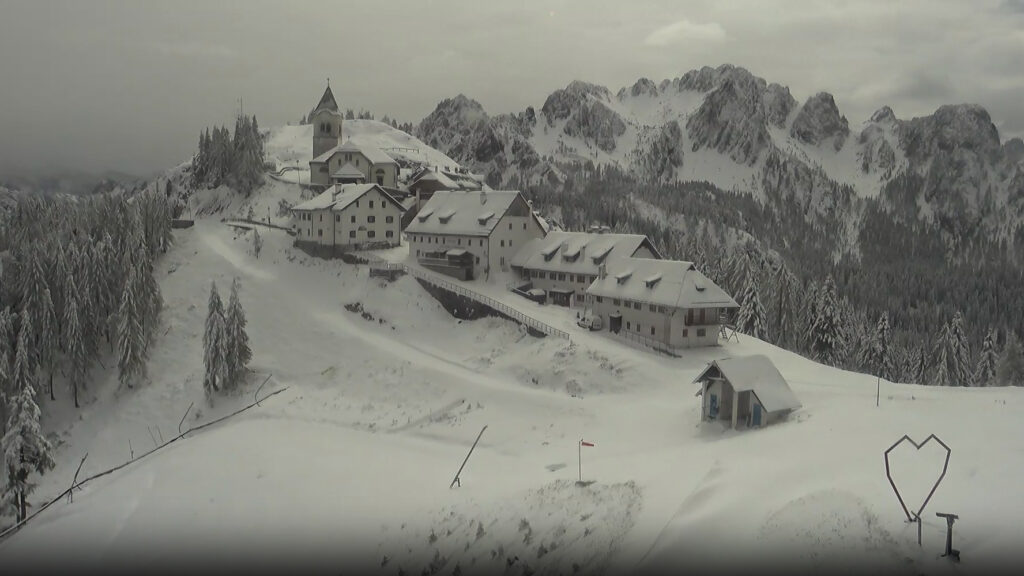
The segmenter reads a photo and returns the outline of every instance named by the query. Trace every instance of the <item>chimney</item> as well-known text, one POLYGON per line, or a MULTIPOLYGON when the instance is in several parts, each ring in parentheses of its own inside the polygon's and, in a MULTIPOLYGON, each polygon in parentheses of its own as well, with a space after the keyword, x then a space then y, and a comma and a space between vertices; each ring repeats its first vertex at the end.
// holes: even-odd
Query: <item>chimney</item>
POLYGON ((483 189, 480 192, 480 202, 483 206, 486 202, 486 193, 483 189))
POLYGON ((564 254, 567 252, 568 248, 568 242, 567 240, 563 240, 561 244, 561 253, 564 254))
POLYGON ((580 246, 579 253, 579 257, 580 261, 584 260, 585 256, 585 251, 586 245, 584 242, 584 244, 580 246))
POLYGON ((606 276, 606 266, 604 263, 600 263, 598 267, 598 278, 603 280, 606 276))

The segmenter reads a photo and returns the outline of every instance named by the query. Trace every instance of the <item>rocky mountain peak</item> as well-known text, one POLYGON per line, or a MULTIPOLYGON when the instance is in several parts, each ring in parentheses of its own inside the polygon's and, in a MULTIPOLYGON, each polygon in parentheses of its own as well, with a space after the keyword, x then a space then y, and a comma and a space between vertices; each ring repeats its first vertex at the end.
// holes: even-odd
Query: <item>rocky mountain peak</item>
POLYGON ((829 139, 834 138, 833 146, 837 150, 841 149, 850 132, 847 119, 841 115, 832 95, 826 92, 820 92, 808 98, 801 108, 794 121, 790 131, 791 136, 804 143, 816 146, 829 139))
POLYGON ((635 98, 644 95, 652 97, 657 97, 659 93, 658 87, 649 78, 640 78, 628 90, 624 87, 619 90, 617 97, 621 102, 627 95, 635 98))
POLYGON ((997 155, 1002 151, 998 133, 987 111, 982 106, 974 104, 941 105, 932 115, 914 118, 901 124, 900 138, 908 156, 914 159, 923 159, 944 152, 972 152, 988 156, 997 155))
POLYGON ((870 118, 870 122, 875 123, 888 123, 897 121, 895 115, 892 109, 886 105, 875 111, 870 118))
POLYGON ((1020 164, 1024 159, 1024 141, 1020 138, 1012 138, 1003 144, 1003 152, 1007 160, 1012 164, 1020 164))
POLYGON ((546 119, 548 126, 554 126, 557 121, 564 120, 563 133, 592 143, 605 152, 612 152, 616 146, 616 139, 626 131, 626 125, 620 116, 607 105, 611 100, 611 93, 607 88, 576 80, 572 82, 564 89, 556 90, 546 100, 541 110, 546 119))

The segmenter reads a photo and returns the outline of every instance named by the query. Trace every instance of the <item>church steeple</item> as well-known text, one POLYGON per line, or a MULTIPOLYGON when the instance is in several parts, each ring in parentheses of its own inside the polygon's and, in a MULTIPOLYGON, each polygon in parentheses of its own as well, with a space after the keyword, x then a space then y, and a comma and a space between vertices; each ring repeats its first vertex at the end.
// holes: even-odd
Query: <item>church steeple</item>
POLYGON ((338 145, 342 132, 343 116, 331 89, 328 78, 328 84, 318 104, 310 115, 309 120, 313 127, 313 158, 316 158, 338 145))
POLYGON ((337 103, 331 90, 328 77, 327 86, 323 95, 313 113, 315 114, 323 109, 337 112, 339 111, 337 103))

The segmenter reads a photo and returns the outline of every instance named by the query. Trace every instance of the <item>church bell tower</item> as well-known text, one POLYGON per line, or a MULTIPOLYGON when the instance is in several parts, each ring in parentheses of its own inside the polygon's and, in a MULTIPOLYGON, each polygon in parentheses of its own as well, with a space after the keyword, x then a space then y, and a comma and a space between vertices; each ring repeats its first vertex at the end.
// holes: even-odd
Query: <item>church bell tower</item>
POLYGON ((326 89, 318 104, 309 118, 313 129, 313 159, 317 157, 340 144, 343 116, 339 109, 330 87, 329 80, 326 89))

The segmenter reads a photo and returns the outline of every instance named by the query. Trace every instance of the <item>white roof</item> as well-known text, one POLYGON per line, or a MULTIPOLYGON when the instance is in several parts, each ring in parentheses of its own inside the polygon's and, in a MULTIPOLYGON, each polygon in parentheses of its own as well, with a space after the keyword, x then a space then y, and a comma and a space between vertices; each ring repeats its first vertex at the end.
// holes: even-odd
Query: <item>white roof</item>
POLYGON ((404 211, 405 207, 389 194, 383 188, 376 184, 347 184, 343 185, 334 185, 328 188, 324 192, 310 200, 292 207, 292 210, 304 211, 329 209, 335 211, 340 211, 373 189, 378 189, 382 196, 394 203, 404 211))
POLYGON ((710 308, 715 307, 738 308, 738 304, 722 289, 696 269, 691 262, 642 258, 608 256, 606 263, 606 277, 595 280, 587 290, 588 294, 601 297, 618 298, 677 308, 710 308))
POLYGON ((511 265, 528 269, 597 275, 599 264, 610 258, 632 256, 644 244, 659 259, 660 255, 645 235, 629 234, 604 234, 581 232, 552 231, 547 233, 545 237, 528 241, 512 258, 511 265))
POLYGON ((521 193, 517 191, 449 191, 442 190, 434 193, 406 229, 407 233, 442 234, 476 236, 488 236, 521 193), (489 214, 495 215, 486 219, 482 217, 489 214))
POLYGON ((719 359, 710 363, 693 382, 697 383, 706 380, 708 376, 722 375, 736 391, 752 391, 766 411, 773 412, 784 410, 794 410, 802 406, 782 376, 769 358, 763 355, 751 355, 742 357, 719 359))
POLYGON ((355 144, 349 139, 343 144, 330 149, 311 161, 315 163, 327 163, 335 154, 345 152, 355 152, 360 153, 366 157, 372 164, 398 164, 393 158, 383 151, 373 146, 355 144))

